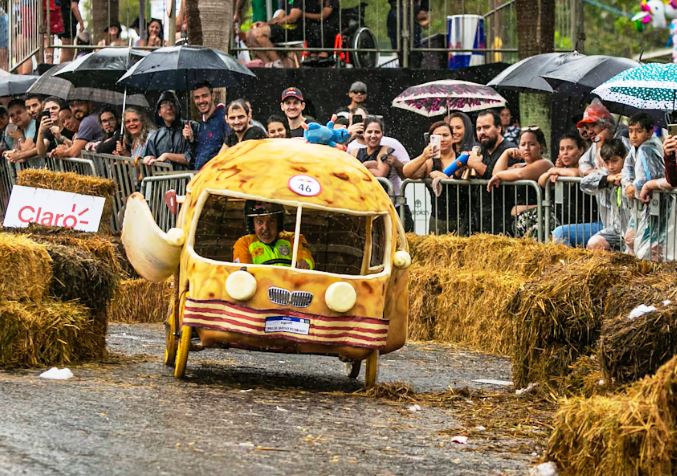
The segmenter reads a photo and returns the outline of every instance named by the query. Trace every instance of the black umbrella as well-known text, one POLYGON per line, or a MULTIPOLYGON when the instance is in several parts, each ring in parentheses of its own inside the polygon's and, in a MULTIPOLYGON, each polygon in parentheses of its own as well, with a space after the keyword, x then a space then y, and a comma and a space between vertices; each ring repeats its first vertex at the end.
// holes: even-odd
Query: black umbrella
POLYGON ((70 81, 76 87, 90 87, 120 91, 125 89, 116 83, 129 69, 141 59, 149 54, 149 51, 137 50, 130 48, 105 48, 76 59, 57 72, 52 76, 70 81))
POLYGON ((12 74, 0 70, 0 97, 9 96, 18 96, 26 93, 29 88, 38 78, 37 76, 12 74))
POLYGON ((601 55, 593 55, 591 56, 583 56, 574 62, 569 62, 545 74, 541 75, 552 87, 556 92, 565 92, 569 94, 586 94, 617 74, 628 69, 640 66, 639 62, 626 58, 601 55))
POLYGON ((558 68, 581 60, 585 56, 575 51, 571 53, 546 53, 532 56, 524 59, 510 66, 504 70, 487 84, 495 88, 511 89, 520 91, 553 92, 553 88, 542 76, 558 68))
POLYGON ((69 63, 63 63, 52 67, 35 81, 28 90, 28 92, 48 96, 55 96, 65 100, 72 100, 77 99, 106 104, 120 105, 125 103, 142 107, 148 107, 148 103, 142 95, 131 96, 127 98, 121 93, 108 89, 85 87, 80 87, 76 88, 71 82, 59 77, 54 76, 59 72, 69 65, 69 63))
POLYGON ((177 90, 192 90, 198 84, 206 81, 210 83, 212 87, 227 87, 236 84, 246 77, 256 77, 250 70, 222 51, 205 47, 184 45, 156 49, 137 63, 119 80, 118 84, 141 91, 164 90, 170 89, 177 90))

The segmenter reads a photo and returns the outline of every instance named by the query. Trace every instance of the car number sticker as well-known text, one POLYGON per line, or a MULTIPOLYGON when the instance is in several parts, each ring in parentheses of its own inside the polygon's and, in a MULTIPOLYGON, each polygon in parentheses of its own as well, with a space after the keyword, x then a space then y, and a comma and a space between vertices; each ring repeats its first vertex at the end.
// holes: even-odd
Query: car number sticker
POLYGON ((308 335, 310 326, 310 320, 301 318, 282 316, 272 316, 265 319, 265 333, 285 332, 297 334, 308 335))
POLYGON ((306 175, 295 175, 290 178, 288 184, 288 188, 293 192, 299 195, 310 197, 320 194, 321 190, 321 186, 317 179, 306 175))

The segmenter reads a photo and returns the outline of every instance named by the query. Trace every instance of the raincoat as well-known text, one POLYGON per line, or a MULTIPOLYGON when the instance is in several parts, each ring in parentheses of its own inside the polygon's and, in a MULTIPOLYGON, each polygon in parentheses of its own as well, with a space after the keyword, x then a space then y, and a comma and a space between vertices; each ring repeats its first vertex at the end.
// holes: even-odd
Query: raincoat
POLYGON ((605 228, 601 232, 617 234, 622 240, 627 228, 630 217, 630 210, 628 202, 623 194, 620 186, 615 186, 607 182, 608 171, 604 168, 599 168, 582 178, 580 187, 583 192, 596 197, 598 202, 599 218, 605 228))
MULTIPOLYGON (((647 181, 664 177, 665 173, 662 144, 658 138, 653 137, 637 147, 632 146, 625 160, 622 172, 622 186, 625 191, 631 184, 635 189, 635 197, 638 197, 643 186, 647 181)), ((640 259, 651 259, 652 242, 656 244, 665 227, 662 218, 658 216, 651 216, 649 206, 634 199, 632 204, 636 210, 631 219, 628 227, 636 230, 632 252, 640 259)))

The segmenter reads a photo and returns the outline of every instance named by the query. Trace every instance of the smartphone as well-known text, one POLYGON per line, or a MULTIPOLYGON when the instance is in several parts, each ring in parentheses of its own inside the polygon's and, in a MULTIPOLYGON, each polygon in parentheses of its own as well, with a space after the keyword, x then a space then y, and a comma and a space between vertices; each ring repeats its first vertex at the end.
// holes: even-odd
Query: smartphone
POLYGON ((670 136, 676 136, 677 134, 677 124, 668 124, 667 128, 669 137, 670 136))
POLYGON ((441 137, 442 136, 433 134, 431 135, 430 136, 430 145, 434 147, 436 151, 434 157, 435 158, 440 158, 441 156, 440 148, 441 144, 441 137))
POLYGON ((42 118, 45 117, 47 118, 50 123, 52 122, 51 119, 51 115, 49 111, 42 111, 40 114, 40 122, 42 122, 42 118))
POLYGON ((362 123, 364 119, 362 115, 353 115, 352 118, 352 122, 353 124, 362 123))
POLYGON ((423 132, 424 143, 427 145, 429 143, 430 139, 430 134, 429 132, 425 132, 424 134, 423 132))

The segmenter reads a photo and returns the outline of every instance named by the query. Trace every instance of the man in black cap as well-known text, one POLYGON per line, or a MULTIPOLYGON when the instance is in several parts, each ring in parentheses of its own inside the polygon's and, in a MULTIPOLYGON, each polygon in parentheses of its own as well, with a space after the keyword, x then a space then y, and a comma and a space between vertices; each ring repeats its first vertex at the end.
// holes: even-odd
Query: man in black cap
POLYGON ((287 119, 292 138, 304 136, 304 129, 301 125, 307 121, 302 114, 305 108, 305 102, 304 97, 300 89, 293 87, 289 87, 282 92, 281 99, 281 109, 284 113, 287 119))

